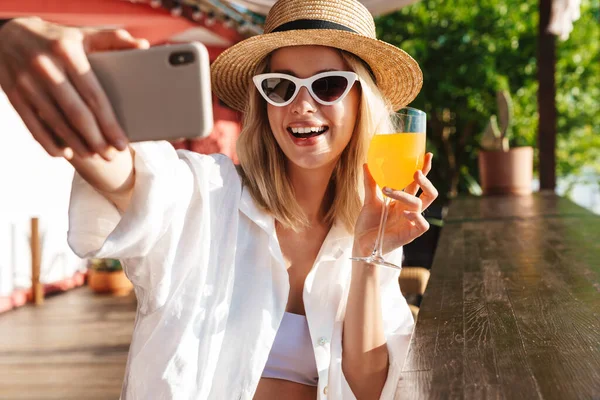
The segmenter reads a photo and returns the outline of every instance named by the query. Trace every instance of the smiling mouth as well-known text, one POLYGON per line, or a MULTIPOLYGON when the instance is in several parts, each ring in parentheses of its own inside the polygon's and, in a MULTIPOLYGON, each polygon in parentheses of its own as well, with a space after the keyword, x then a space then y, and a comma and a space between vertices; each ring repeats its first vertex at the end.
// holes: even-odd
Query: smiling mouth
POLYGON ((311 130, 307 132, 305 128, 303 133, 299 132, 297 128, 293 130, 289 126, 287 129, 288 133, 289 133, 293 136, 300 139, 305 139, 318 136, 323 134, 327 132, 330 128, 326 126, 324 126, 316 130, 311 130))

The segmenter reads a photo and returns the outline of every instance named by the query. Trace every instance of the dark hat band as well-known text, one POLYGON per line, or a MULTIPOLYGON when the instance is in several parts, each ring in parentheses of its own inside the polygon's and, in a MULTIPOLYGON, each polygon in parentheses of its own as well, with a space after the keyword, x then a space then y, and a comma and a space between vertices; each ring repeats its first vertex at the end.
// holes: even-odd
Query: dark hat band
MULTIPOLYGON (((329 21, 322 20, 302 19, 288 22, 277 27, 271 33, 288 31, 295 30, 327 29, 339 30, 353 33, 358 34, 358 32, 344 25, 329 21)), ((373 72, 369 64, 363 61, 374 82, 376 82, 375 74, 373 72)))
POLYGON ((294 30, 326 29, 330 29, 346 31, 354 33, 359 33, 354 30, 348 27, 334 22, 322 20, 302 19, 288 22, 281 25, 274 29, 272 32, 280 32, 294 30))

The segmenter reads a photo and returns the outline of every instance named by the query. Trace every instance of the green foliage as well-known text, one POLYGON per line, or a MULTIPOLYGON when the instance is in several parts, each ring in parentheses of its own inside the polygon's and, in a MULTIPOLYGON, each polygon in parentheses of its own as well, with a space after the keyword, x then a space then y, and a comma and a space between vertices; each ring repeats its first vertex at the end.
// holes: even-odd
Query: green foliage
MULTIPOLYGON (((514 115, 510 140, 511 147, 526 145, 536 146, 537 130, 537 103, 536 50, 538 15, 538 2, 531 0, 482 0, 478 2, 467 0, 422 0, 395 13, 379 18, 377 22, 378 37, 405 50, 419 62, 424 74, 424 85, 421 93, 411 105, 428 112, 428 149, 434 153, 436 164, 431 176, 442 195, 451 197, 460 192, 477 190, 474 183, 478 175, 477 158, 480 137, 491 115, 497 113, 496 94, 497 90, 508 90, 513 96, 514 115)), ((582 15, 568 41, 564 42, 557 41, 557 105, 559 114, 558 163, 558 175, 562 176, 578 173, 584 165, 600 165, 600 113, 598 107, 600 96, 600 51, 599 47, 598 0, 582 0, 582 15)))
POLYGON ((574 30, 567 41, 559 43, 558 49, 559 57, 557 61, 557 100, 558 122, 557 158, 557 175, 568 176, 573 180, 585 180, 584 168, 598 179, 600 179, 600 1, 596 0, 592 2, 583 0, 582 18, 574 23, 574 30))
POLYGON ((115 259, 90 259, 88 263, 89 268, 98 271, 109 272, 122 271, 122 265, 120 261, 115 259))

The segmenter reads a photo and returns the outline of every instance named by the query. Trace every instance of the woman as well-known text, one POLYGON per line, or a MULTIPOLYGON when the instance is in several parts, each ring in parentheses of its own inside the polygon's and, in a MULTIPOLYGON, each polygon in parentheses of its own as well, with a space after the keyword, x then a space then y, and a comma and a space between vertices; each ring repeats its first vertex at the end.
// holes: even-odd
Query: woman
MULTIPOLYGON (((0 64, 0 82, 35 137, 50 154, 66 156, 76 169, 71 198, 69 244, 79 256, 121 258, 139 301, 122 399, 393 399, 413 327, 412 315, 398 288, 398 271, 349 261, 351 256, 366 256, 374 245, 382 204, 374 180, 363 166, 370 135, 389 111, 407 105, 418 93, 423 78, 417 65, 405 52, 375 39, 374 20, 358 1, 279 0, 266 20, 265 34, 240 42, 221 55, 212 66, 214 90, 226 103, 245 112, 244 126, 238 143, 239 169, 225 156, 176 151, 166 142, 134 144, 114 150, 106 145, 124 139, 92 76, 76 73, 86 69, 84 52, 104 47, 142 47, 146 45, 124 34, 102 41, 100 32, 60 29, 38 20, 10 22, 0 34, 4 42, 28 44, 51 56, 35 63, 37 69, 10 75, 32 55, 23 49, 0 64), (64 111, 65 96, 53 84, 71 85, 70 104, 81 102, 92 127, 64 111), (59 51, 49 53, 40 37, 53 40, 59 51), (67 148, 59 148, 52 139, 54 134, 66 142, 67 148), (10 86, 8 76, 14 76, 18 85, 10 86)), ((437 196, 436 190, 421 171, 406 191, 389 191, 394 201, 386 229, 387 259, 401 263, 401 247, 429 229, 421 214, 437 196), (424 191, 420 198, 414 196, 419 186, 424 191)), ((424 173, 431 168, 431 154, 426 155, 424 173)))

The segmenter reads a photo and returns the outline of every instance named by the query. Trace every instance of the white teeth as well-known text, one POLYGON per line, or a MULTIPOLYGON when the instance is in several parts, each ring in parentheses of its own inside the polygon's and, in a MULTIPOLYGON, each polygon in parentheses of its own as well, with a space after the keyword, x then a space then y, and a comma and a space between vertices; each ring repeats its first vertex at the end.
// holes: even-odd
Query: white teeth
POLYGON ((298 128, 292 127, 291 129, 293 133, 302 134, 313 132, 322 132, 327 128, 323 127, 302 127, 298 128))

